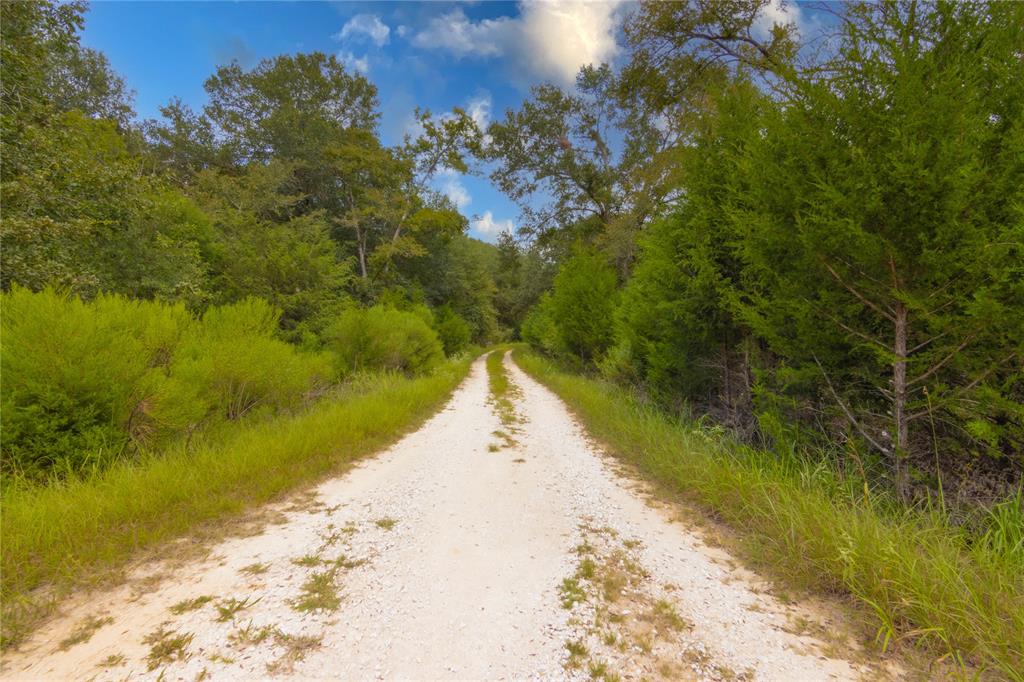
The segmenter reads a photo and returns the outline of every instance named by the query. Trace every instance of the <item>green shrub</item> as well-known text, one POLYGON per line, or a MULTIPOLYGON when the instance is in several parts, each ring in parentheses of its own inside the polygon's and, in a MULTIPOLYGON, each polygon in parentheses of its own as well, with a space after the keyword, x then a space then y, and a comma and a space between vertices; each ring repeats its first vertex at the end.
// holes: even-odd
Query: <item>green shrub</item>
POLYGON ((580 250, 562 266, 555 280, 550 304, 555 324, 558 328, 562 343, 569 352, 583 361, 593 361, 605 352, 612 342, 613 320, 617 295, 617 280, 615 272, 602 255, 594 251, 580 250))
POLYGON ((445 355, 451 357, 468 347, 471 337, 471 331, 468 323, 459 315, 452 310, 447 304, 435 310, 435 321, 433 326, 443 346, 445 355))
POLYGON ((367 309, 349 309, 324 331, 325 346, 335 355, 335 371, 342 376, 364 369, 388 369, 400 371, 411 375, 425 372, 443 361, 443 348, 437 334, 420 315, 383 306, 375 306, 367 309))
POLYGON ((238 303, 207 310, 195 330, 181 345, 170 368, 170 375, 160 388, 151 415, 158 426, 165 430, 193 429, 205 419, 237 419, 256 409, 275 411, 299 405, 304 394, 319 381, 325 380, 330 375, 330 359, 324 354, 299 352, 295 347, 274 338, 280 312, 261 299, 250 298, 238 303))
POLYGON ((184 306, 132 301, 116 295, 102 295, 89 304, 50 289, 36 293, 17 287, 2 296, 2 320, 3 426, 2 443, 4 471, 36 478, 54 472, 78 471, 91 466, 104 466, 123 451, 128 443, 132 418, 147 392, 163 375, 174 348, 191 323, 184 306))
POLYGON ((209 310, 197 321, 180 305, 131 300, 118 295, 102 295, 89 302, 48 289, 36 294, 17 287, 2 297, 3 472, 34 479, 104 468, 120 456, 159 445, 215 421, 238 418, 257 408, 274 411, 296 406, 315 383, 331 373, 327 355, 302 352, 274 337, 279 312, 257 298, 209 310))
POLYGON ((556 321, 550 293, 544 293, 537 305, 527 313, 521 326, 520 337, 534 348, 547 354, 555 356, 564 352, 564 347, 556 321))

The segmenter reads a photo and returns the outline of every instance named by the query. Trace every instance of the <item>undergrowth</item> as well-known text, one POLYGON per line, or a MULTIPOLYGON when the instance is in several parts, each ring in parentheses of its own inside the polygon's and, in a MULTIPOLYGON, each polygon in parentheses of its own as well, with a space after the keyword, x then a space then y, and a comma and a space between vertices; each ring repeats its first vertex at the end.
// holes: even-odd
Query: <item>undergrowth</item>
POLYGON ((883 651, 897 643, 925 648, 966 673, 969 666, 1014 680, 1024 680, 1024 543, 1020 542, 1022 522, 1021 498, 1008 500, 991 512, 988 534, 971 534, 955 524, 940 510, 903 507, 882 491, 865 492, 863 481, 850 480, 820 461, 779 455, 746 447, 717 432, 669 416, 639 401, 627 391, 608 383, 565 373, 537 355, 517 351, 519 366, 554 390, 580 417, 592 435, 605 443, 612 454, 630 463, 667 489, 713 514, 736 531, 741 539, 740 549, 753 563, 787 582, 829 594, 850 594, 858 605, 856 612, 875 633, 883 651))
POLYGON ((121 462, 93 476, 38 486, 8 488, 3 494, 0 533, 3 541, 2 568, 3 646, 14 644, 51 611, 57 599, 70 588, 99 583, 112 577, 142 550, 150 549, 186 533, 200 534, 204 528, 216 534, 215 524, 237 518, 246 510, 268 502, 297 487, 339 471, 355 459, 374 452, 420 422, 435 411, 467 373, 472 357, 447 362, 429 375, 412 379, 393 374, 375 375, 372 387, 335 400, 324 399, 300 415, 281 417, 254 424, 241 424, 218 439, 178 447, 134 461, 121 462))

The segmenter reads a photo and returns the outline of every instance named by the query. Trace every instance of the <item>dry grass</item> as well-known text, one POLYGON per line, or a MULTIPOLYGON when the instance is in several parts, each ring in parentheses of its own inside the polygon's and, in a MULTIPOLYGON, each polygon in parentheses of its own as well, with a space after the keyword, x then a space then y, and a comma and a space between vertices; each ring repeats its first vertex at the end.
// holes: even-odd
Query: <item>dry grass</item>
POLYGON ((70 635, 59 643, 59 650, 64 651, 78 644, 86 642, 91 639, 97 630, 104 626, 113 622, 113 618, 108 616, 103 617, 91 616, 80 622, 70 635))

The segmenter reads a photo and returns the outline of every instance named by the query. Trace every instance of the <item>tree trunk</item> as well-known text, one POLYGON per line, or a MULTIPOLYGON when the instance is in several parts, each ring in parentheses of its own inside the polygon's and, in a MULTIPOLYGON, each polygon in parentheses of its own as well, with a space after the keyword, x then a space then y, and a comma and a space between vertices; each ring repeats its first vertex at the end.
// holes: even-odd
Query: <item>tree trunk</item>
POLYGON ((722 348, 724 388, 726 408, 727 423, 731 426, 736 426, 736 421, 733 406, 731 373, 732 369, 730 363, 730 351, 727 338, 722 343, 722 348))
POLYGON ((366 280, 368 276, 366 264, 366 247, 361 229, 357 223, 356 227, 357 239, 358 261, 359 260, 361 279, 366 280))
POLYGON ((905 501, 909 499, 909 473, 906 460, 909 435, 908 420, 906 409, 907 395, 907 340, 908 312, 904 302, 897 302, 894 311, 894 337, 893 387, 894 453, 895 481, 898 494, 905 501))

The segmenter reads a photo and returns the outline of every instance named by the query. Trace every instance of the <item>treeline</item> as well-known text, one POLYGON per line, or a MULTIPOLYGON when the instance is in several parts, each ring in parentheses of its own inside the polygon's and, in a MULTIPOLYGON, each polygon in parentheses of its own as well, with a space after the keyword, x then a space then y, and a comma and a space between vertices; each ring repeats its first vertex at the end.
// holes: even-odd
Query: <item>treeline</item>
POLYGON ((79 44, 85 3, 19 2, 2 4, 2 194, 3 474, 35 480, 90 471, 242 416, 296 410, 361 370, 429 371, 442 358, 510 333, 495 281, 520 257, 465 236, 466 222, 447 199, 430 189, 431 177, 445 168, 465 170, 463 156, 481 133, 463 111, 441 117, 419 113, 421 135, 396 147, 383 146, 375 129, 380 115, 375 85, 324 53, 282 55, 246 70, 235 64, 220 67, 205 83, 210 104, 197 112, 175 99, 162 108, 162 120, 136 121, 129 90, 102 54, 79 44))
POLYGON ((711 416, 748 441, 780 453, 824 460, 904 499, 994 501, 1017 489, 1024 469, 1024 50, 1024 7, 1019 3, 850 3, 819 9, 820 35, 799 36, 794 25, 765 28, 758 18, 765 2, 736 3, 642 3, 625 26, 631 60, 620 70, 584 68, 575 94, 539 86, 527 102, 489 130, 495 181, 524 203, 537 244, 563 254, 553 286, 522 324, 522 337, 538 348, 628 385, 672 410, 711 416))

